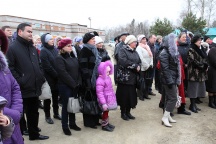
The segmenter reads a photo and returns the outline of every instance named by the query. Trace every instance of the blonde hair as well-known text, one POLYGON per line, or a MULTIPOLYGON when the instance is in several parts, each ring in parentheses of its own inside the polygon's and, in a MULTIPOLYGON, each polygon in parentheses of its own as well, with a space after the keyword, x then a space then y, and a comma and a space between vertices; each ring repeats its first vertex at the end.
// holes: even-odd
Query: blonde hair
POLYGON ((42 38, 38 35, 34 35, 33 38, 33 42, 35 43, 37 39, 42 38))

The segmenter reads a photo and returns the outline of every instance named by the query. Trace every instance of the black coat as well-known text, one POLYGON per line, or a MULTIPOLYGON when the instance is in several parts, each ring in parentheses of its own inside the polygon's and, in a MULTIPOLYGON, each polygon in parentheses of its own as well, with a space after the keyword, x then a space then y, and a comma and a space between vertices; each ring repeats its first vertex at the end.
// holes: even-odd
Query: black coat
POLYGON ((64 53, 57 56, 55 62, 56 66, 56 70, 58 74, 58 79, 60 84, 64 84, 73 89, 77 88, 77 86, 81 84, 81 79, 79 69, 79 64, 77 59, 73 53, 72 51, 69 55, 69 53, 64 53))
MULTIPOLYGON (((118 65, 119 67, 123 66, 125 69, 125 70, 129 72, 128 81, 127 81, 122 84, 133 85, 137 83, 137 74, 138 76, 137 67, 140 66, 141 66, 141 61, 137 52, 138 51, 133 50, 127 46, 126 47, 121 49, 121 52, 119 52, 118 59, 118 65)), ((119 83, 121 83, 120 81, 119 83)))
POLYGON ((74 46, 77 54, 78 59, 81 51, 81 47, 78 45, 76 45, 74 46))
POLYGON ((170 84, 179 85, 181 81, 180 68, 180 64, 179 57, 177 56, 175 61, 174 59, 171 55, 168 50, 168 48, 164 47, 164 48, 161 53, 160 52, 159 58, 161 65, 161 80, 163 84, 168 85, 170 84))
POLYGON ((49 84, 52 90, 52 87, 55 87, 56 84, 58 79, 58 75, 56 70, 55 59, 58 55, 58 53, 57 49, 54 48, 54 46, 50 46, 46 43, 45 42, 45 36, 46 34, 42 36, 41 39, 43 45, 41 50, 40 53, 40 58, 42 66, 44 73, 44 75, 49 84))
POLYGON ((208 80, 206 82, 206 90, 211 93, 216 93, 216 47, 212 47, 214 48, 211 48, 208 54, 209 69, 208 70, 208 80))
POLYGON ((121 48, 122 49, 127 46, 126 45, 123 41, 119 43, 118 43, 115 48, 114 53, 114 57, 116 60, 117 62, 119 58, 118 59, 119 55, 118 57, 120 50, 121 52, 121 48))
POLYGON ((9 49, 7 53, 7 57, 9 62, 9 67, 13 75, 19 84, 21 89, 22 95, 23 98, 36 97, 40 95, 41 93, 41 87, 45 80, 42 72, 42 68, 40 66, 39 57, 36 48, 34 47, 32 42, 28 42, 28 41, 18 36, 16 40, 11 44, 9 49))
POLYGON ((97 49, 98 51, 99 56, 102 58, 101 61, 102 62, 106 62, 104 61, 110 60, 110 58, 107 51, 103 48, 99 49, 97 49))
POLYGON ((96 58, 92 52, 92 51, 85 47, 84 46, 80 52, 79 61, 81 73, 81 75, 83 82, 83 86, 86 87, 91 87, 89 88, 93 87, 91 85, 91 80, 93 72, 93 71, 95 64, 96 58))
POLYGON ((183 43, 179 41, 178 42, 177 47, 178 45, 178 50, 181 56, 184 63, 185 64, 187 64, 187 58, 190 45, 186 42, 187 43, 183 43))

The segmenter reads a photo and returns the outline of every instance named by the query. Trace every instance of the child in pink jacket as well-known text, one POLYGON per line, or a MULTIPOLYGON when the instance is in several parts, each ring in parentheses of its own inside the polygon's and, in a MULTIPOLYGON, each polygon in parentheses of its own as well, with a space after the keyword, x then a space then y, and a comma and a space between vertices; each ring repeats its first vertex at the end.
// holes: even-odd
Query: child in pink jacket
POLYGON ((102 122, 102 130, 112 132, 114 129, 116 127, 108 123, 108 114, 109 110, 112 110, 117 109, 116 94, 115 96, 114 90, 112 85, 112 81, 110 77, 111 74, 113 74, 113 66, 111 62, 112 61, 104 61, 106 62, 101 62, 98 68, 98 75, 99 75, 96 82, 96 90, 98 102, 103 111, 102 122))

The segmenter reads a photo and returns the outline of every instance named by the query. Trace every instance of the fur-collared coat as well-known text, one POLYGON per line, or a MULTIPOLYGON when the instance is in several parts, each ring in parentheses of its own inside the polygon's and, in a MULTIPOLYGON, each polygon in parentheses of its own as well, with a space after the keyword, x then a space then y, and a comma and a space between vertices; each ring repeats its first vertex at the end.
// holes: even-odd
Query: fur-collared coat
POLYGON ((202 82, 207 80, 207 71, 208 65, 207 60, 207 56, 205 52, 203 47, 201 45, 201 49, 197 46, 195 44, 191 44, 188 54, 188 72, 187 70, 188 80, 191 81, 198 82, 202 82))
POLYGON ((0 96, 4 97, 8 102, 4 109, 3 108, 3 113, 8 116, 12 118, 15 125, 13 134, 12 135, 10 138, 3 141, 4 144, 24 144, 20 128, 19 121, 20 123, 21 114, 23 111, 22 98, 20 88, 17 82, 13 76, 8 68, 8 65, 5 57, 3 53, 0 50, 0 96))

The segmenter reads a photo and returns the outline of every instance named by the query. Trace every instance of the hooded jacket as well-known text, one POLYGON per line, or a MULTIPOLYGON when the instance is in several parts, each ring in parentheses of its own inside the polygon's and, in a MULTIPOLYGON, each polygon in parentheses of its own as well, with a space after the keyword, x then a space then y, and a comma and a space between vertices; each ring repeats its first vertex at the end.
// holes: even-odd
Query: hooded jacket
POLYGON ((112 81, 109 75, 107 76, 107 67, 109 66, 111 70, 110 71, 110 75, 113 74, 113 66, 110 60, 105 62, 101 62, 98 68, 98 72, 99 76, 97 79, 96 84, 96 92, 99 104, 102 106, 105 105, 109 108, 110 106, 115 105, 117 106, 116 97, 112 84, 112 81))

